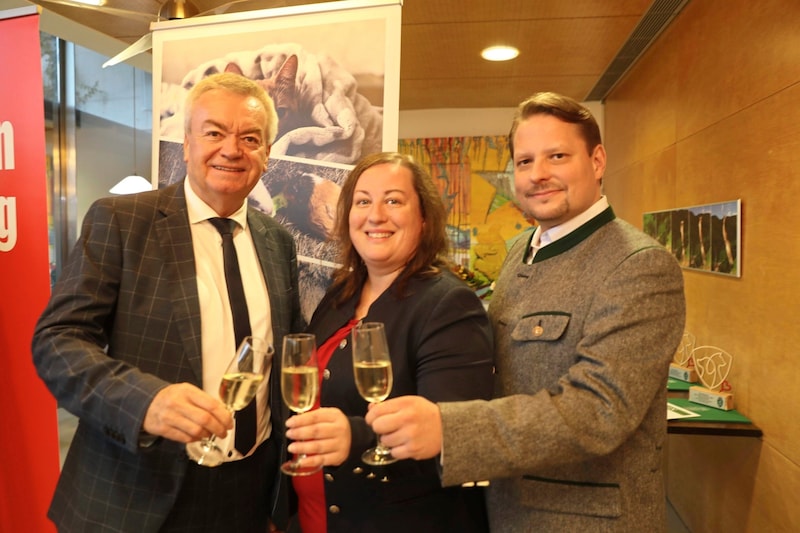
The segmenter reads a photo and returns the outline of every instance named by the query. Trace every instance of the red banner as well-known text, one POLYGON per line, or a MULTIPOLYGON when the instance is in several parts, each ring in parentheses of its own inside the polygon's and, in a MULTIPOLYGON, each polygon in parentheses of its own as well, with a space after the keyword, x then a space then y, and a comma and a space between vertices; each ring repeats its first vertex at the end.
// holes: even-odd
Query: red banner
POLYGON ((0 361, 4 390, 0 420, 0 460, 2 467, 0 478, 0 532, 52 532, 56 529, 45 517, 59 471, 59 452, 56 403, 38 376, 32 363, 31 340, 35 323, 46 303, 50 293, 48 246, 45 126, 43 90, 39 38, 39 17, 35 10, 23 8, 0 13, 0 64, 3 74, 0 86, 0 361))

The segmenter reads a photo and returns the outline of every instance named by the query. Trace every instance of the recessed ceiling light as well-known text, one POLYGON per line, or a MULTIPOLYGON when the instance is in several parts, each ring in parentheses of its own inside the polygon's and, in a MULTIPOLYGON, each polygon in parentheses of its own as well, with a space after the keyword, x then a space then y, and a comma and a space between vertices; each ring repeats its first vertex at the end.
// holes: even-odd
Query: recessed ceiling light
POLYGON ((519 49, 509 46, 492 46, 485 49, 481 52, 481 56, 485 59, 491 61, 507 61, 516 58, 519 54, 519 49))

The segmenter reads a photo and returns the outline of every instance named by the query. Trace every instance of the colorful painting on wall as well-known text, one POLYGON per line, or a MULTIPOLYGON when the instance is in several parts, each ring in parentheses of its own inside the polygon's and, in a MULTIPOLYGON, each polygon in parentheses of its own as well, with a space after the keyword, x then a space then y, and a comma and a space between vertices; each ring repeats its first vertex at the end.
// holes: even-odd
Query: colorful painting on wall
POLYGON ((643 214, 643 225, 644 231, 670 250, 683 268, 737 277, 741 277, 741 199, 711 204, 647 213, 643 214))
POLYGON ((432 177, 443 197, 449 213, 448 224, 453 260, 461 268, 460 275, 482 295, 487 294, 492 283, 497 277, 509 246, 517 236, 531 226, 514 202, 513 173, 511 167, 507 136, 479 136, 473 137, 401 139, 398 144, 398 151, 409 154, 428 167, 432 177))

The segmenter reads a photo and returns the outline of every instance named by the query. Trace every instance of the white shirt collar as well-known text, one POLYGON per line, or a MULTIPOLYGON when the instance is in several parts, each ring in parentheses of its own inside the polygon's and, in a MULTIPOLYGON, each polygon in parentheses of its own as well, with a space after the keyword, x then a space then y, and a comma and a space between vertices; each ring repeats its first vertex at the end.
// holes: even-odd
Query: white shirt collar
MULTIPOLYGON (((187 177, 184 181, 184 188, 186 199, 188 216, 190 224, 202 222, 215 217, 220 217, 217 213, 195 193, 190 184, 187 177)), ((241 207, 227 218, 234 219, 244 229, 247 223, 247 200, 246 198, 241 207)))
POLYGON ((568 221, 560 225, 551 228, 546 231, 542 231, 541 226, 537 226, 531 242, 531 248, 537 249, 547 245, 567 235, 581 226, 608 208, 609 204, 604 194, 601 198, 586 210, 568 221))

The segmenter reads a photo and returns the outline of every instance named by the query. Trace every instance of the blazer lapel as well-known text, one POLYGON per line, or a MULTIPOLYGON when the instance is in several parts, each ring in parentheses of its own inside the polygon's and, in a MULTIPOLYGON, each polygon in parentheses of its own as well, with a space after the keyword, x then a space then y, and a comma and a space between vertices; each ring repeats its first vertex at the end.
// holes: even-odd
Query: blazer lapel
POLYGON ((284 252, 275 237, 275 230, 268 227, 255 209, 251 207, 248 211, 248 222, 264 279, 267 287, 273 335, 273 344, 275 349, 270 378, 270 403, 273 415, 273 431, 282 436, 283 430, 280 426, 280 421, 289 415, 288 409, 283 402, 280 393, 280 383, 282 340, 291 327, 291 318, 288 313, 291 308, 291 301, 286 289, 292 284, 286 273, 288 270, 285 264, 289 254, 284 252))
POLYGON ((336 306, 333 305, 334 294, 328 292, 318 306, 322 312, 315 314, 316 322, 312 321, 312 325, 308 329, 313 329, 320 339, 327 339, 351 320, 355 315, 355 307, 360 298, 362 288, 359 288, 353 296, 348 300, 336 306))
POLYGON ((197 290, 196 271, 191 231, 189 224, 182 181, 163 189, 159 199, 159 210, 163 217, 155 222, 155 229, 164 257, 165 274, 169 282, 170 297, 175 310, 175 321, 182 337, 188 360, 200 383, 202 383, 201 329, 199 296, 197 290))
POLYGON ((287 271, 284 264, 287 258, 286 254, 281 253, 280 244, 276 241, 273 230, 266 225, 262 219, 254 215, 252 207, 248 214, 248 222, 253 236, 253 240, 264 278, 267 287, 271 313, 274 341, 276 345, 288 331, 291 317, 287 314, 292 302, 287 301, 286 288, 290 286, 290 280, 285 276, 287 271))

